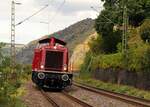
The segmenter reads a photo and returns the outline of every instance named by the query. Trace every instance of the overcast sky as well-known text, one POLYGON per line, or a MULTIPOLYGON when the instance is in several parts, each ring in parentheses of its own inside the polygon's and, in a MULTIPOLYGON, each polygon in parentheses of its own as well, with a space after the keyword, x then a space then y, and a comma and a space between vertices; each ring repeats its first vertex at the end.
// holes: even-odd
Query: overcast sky
MULTIPOLYGON (((102 8, 102 2, 99 0, 67 0, 63 5, 64 0, 16 0, 16 2, 20 2, 23 4, 21 5, 16 5, 16 23, 17 23, 36 12, 47 4, 51 4, 45 9, 29 20, 16 27, 16 43, 21 43, 25 44, 31 41, 47 34, 48 34, 48 24, 40 23, 41 22, 50 22, 49 25, 49 34, 65 28, 72 24, 77 22, 78 21, 88 18, 96 18, 96 17, 98 13, 91 9, 90 7, 92 6, 96 8, 99 12, 102 8)), ((1 0, 0 7, 0 42, 10 42, 10 25, 11 19, 10 15, 11 9, 11 0, 1 0)))

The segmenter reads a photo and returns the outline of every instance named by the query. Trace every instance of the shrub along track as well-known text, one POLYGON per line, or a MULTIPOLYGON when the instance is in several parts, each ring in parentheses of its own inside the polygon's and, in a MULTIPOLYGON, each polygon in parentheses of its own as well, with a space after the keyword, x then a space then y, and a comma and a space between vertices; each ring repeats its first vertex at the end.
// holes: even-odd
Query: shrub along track
POLYGON ((129 103, 137 106, 144 107, 150 107, 150 100, 146 100, 144 99, 131 96, 129 96, 127 95, 114 92, 105 90, 104 89, 100 89, 95 87, 90 86, 85 84, 74 82, 73 85, 82 89, 96 93, 102 95, 115 99, 123 101, 127 103, 129 103))
POLYGON ((64 91, 60 92, 48 92, 41 90, 42 95, 49 101, 52 106, 53 104, 53 107, 94 107, 90 105, 74 97, 70 95, 64 91))

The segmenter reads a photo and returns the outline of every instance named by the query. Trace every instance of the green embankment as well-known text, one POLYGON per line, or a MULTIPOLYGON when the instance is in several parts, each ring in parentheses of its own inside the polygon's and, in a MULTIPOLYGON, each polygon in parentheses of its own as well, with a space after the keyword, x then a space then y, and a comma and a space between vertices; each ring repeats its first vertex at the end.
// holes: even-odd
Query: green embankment
MULTIPOLYGON (((142 40, 139 33, 139 28, 133 28, 133 29, 129 31, 128 38, 128 44, 127 59, 126 61, 128 62, 125 62, 124 57, 121 51, 121 44, 120 42, 117 46, 118 49, 117 52, 111 53, 105 53, 101 51, 101 43, 102 41, 100 36, 97 40, 94 40, 90 43, 89 44, 91 48, 89 52, 87 53, 85 58, 84 60, 84 64, 81 65, 81 71, 79 76, 76 80, 82 83, 86 83, 86 84, 94 86, 99 88, 104 89, 111 91, 117 92, 125 94, 142 98, 150 100, 150 92, 134 88, 135 87, 125 85, 117 84, 116 82, 114 83, 107 81, 108 82, 103 82, 99 80, 94 79, 93 76, 96 70, 103 69, 103 70, 112 68, 115 71, 119 69, 128 71, 130 74, 130 72, 141 75, 141 78, 145 78, 148 73, 149 76, 150 72, 150 44, 147 42, 142 41, 142 40), (144 77, 142 73, 146 74, 145 75, 144 77)), ((115 75, 118 76, 118 74, 115 75)), ((148 79, 147 82, 148 84, 148 79)))
POLYGON ((88 78, 87 74, 86 76, 82 77, 79 77, 75 79, 77 81, 81 83, 82 83, 95 87, 102 89, 111 91, 124 94, 137 97, 146 99, 150 100, 150 93, 149 91, 139 90, 141 89, 136 89, 136 88, 124 85, 119 85, 110 83, 106 83, 98 80, 93 80, 95 79, 88 78))

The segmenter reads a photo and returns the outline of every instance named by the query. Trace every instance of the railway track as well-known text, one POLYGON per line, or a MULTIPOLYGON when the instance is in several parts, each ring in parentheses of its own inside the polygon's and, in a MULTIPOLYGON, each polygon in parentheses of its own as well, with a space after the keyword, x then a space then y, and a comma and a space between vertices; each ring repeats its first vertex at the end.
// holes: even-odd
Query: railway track
POLYGON ((50 101, 50 104, 54 107, 61 107, 48 95, 45 91, 41 90, 40 90, 42 94, 47 100, 49 103, 50 101))
POLYGON ((68 94, 67 92, 63 91, 63 94, 69 98, 70 99, 74 101, 84 107, 94 107, 90 105, 74 97, 68 94))
MULTIPOLYGON (((74 102, 78 103, 81 107, 94 107, 90 105, 72 96, 67 93, 68 92, 63 91, 58 94, 62 93, 60 94, 62 94, 74 102)), ((63 103, 62 105, 58 104, 58 101, 55 100, 58 100, 53 98, 49 95, 50 93, 51 92, 46 92, 42 90, 41 91, 42 95, 48 100, 53 107, 63 107, 63 103)), ((73 107, 75 107, 74 105, 73 107)), ((69 103, 69 102, 68 101, 68 103, 69 103)))
POLYGON ((109 91, 102 89, 97 88, 87 85, 80 83, 78 83, 74 82, 73 85, 86 90, 96 93, 102 95, 115 99, 123 101, 137 106, 144 107, 150 107, 150 101, 148 100, 146 100, 144 99, 131 96, 130 96, 123 94, 118 93, 109 91))

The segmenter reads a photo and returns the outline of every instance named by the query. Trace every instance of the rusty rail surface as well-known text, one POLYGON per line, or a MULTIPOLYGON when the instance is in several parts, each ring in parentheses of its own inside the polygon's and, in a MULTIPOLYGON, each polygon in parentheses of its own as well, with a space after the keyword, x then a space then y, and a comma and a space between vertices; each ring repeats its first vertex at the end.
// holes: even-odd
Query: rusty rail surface
POLYGON ((134 105, 138 105, 142 107, 150 107, 150 100, 148 100, 144 99, 131 96, 127 95, 114 92, 105 90, 103 89, 101 89, 87 85, 82 83, 74 82, 73 85, 84 89, 98 94, 110 97, 114 99, 116 99, 129 103, 134 105))

